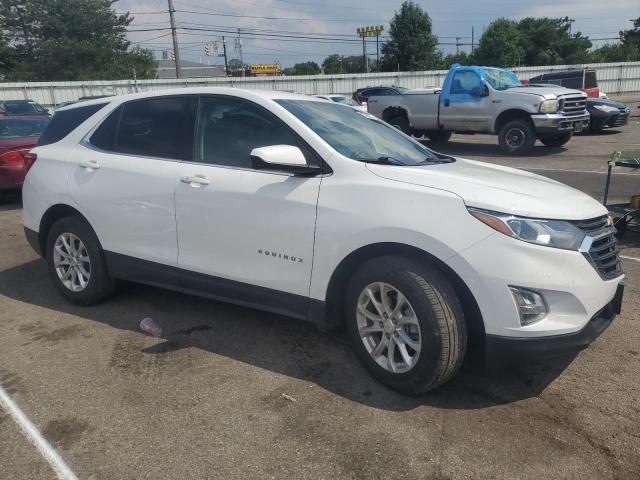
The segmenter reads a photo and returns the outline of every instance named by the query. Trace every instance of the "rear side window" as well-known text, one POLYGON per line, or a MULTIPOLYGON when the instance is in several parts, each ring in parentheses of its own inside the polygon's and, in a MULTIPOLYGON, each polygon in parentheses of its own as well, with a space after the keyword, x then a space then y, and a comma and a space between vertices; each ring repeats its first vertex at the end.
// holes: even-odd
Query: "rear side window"
MULTIPOLYGON (((183 97, 163 97, 130 102, 125 104, 119 118, 118 126, 112 148, 104 148, 120 153, 179 160, 190 160, 192 156, 193 144, 193 135, 198 101, 197 97, 181 96, 183 97)), ((105 129, 105 144, 109 147, 107 131, 112 125, 103 125, 105 129)), ((113 113, 108 120, 115 122, 113 113)))
POLYGON ((118 126, 123 108, 121 105, 107 117, 93 134, 90 139, 91 144, 105 151, 113 151, 118 126))
POLYGON ((585 83, 584 88, 586 89, 595 88, 598 86, 597 83, 596 72, 594 71, 587 71, 585 75, 585 83))
POLYGON ((55 113, 52 119, 43 133, 40 137, 38 142, 38 146, 48 145, 60 141, 91 116, 106 105, 108 103, 102 103, 60 111, 55 113))

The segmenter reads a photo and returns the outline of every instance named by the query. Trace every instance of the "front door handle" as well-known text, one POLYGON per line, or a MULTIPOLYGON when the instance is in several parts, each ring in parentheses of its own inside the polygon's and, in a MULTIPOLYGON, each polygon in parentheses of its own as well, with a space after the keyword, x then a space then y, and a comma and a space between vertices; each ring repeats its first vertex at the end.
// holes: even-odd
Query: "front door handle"
POLYGON ((197 175, 193 176, 185 176, 181 178, 181 182, 189 184, 193 187, 205 186, 211 184, 210 180, 201 175, 197 175))
POLYGON ((79 162, 79 166, 86 169, 90 171, 94 170, 98 170, 101 166, 94 160, 90 161, 81 161, 79 162))
POLYGON ((449 100, 448 98, 444 100, 444 106, 447 107, 450 105, 450 98, 449 100))

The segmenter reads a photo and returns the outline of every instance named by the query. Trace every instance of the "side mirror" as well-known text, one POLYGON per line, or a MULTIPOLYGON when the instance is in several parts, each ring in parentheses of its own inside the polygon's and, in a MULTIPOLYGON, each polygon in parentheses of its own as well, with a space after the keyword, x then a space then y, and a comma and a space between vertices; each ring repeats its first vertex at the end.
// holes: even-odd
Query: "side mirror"
POLYGON ((321 168, 317 167, 309 166, 302 151, 298 147, 289 145, 273 145, 253 149, 250 153, 250 156, 253 168, 263 170, 269 170, 293 173, 296 174, 318 174, 321 168))
POLYGON ((483 84, 484 85, 474 87, 471 91, 471 95, 477 97, 484 97, 489 96, 489 89, 487 85, 483 84))

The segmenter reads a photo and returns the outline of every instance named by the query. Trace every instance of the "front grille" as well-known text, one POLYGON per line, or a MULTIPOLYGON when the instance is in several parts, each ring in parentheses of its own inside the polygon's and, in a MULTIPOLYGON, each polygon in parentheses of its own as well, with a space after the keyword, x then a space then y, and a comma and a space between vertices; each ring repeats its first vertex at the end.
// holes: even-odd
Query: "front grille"
POLYGON ((565 97, 560 99, 560 111, 566 116, 574 116, 584 114, 586 110, 586 98, 581 96, 579 97, 565 97))
POLYGON ((606 280, 616 278, 622 274, 622 267, 618 255, 617 240, 614 235, 615 229, 608 225, 608 216, 603 216, 591 219, 573 222, 574 225, 586 233, 585 240, 580 250, 590 263, 598 272, 602 278, 606 280))

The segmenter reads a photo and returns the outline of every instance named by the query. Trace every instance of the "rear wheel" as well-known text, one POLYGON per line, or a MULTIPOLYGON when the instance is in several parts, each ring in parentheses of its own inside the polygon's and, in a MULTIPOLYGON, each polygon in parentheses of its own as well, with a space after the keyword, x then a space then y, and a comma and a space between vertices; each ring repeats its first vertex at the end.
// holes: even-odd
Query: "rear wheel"
POLYGON ((569 133, 540 137, 540 141, 546 146, 551 147, 559 147, 565 144, 571 140, 573 133, 569 131, 569 133))
POLYGON ((110 296, 115 288, 115 281, 108 274, 104 254, 97 237, 88 223, 80 217, 74 216, 60 219, 50 229, 47 238, 45 254, 51 278, 56 288, 65 298, 74 303, 82 305, 89 305, 100 301, 110 296))
POLYGON ((444 143, 448 142, 451 137, 452 132, 443 130, 431 130, 425 132, 426 136, 434 143, 444 143))
POLYGON ((535 143, 536 137, 534 129, 531 123, 524 119, 516 119, 508 122, 500 129, 499 136, 499 144, 504 153, 512 155, 523 155, 529 152, 535 143))
POLYGON ((395 128, 410 136, 412 132, 410 124, 406 116, 400 115, 396 115, 389 120, 388 123, 395 128))
POLYGON ((345 304, 345 315, 347 326, 355 351, 373 376, 389 387, 404 393, 417 394, 436 388, 451 379, 459 369, 465 354, 467 339, 466 327, 460 303, 450 283, 437 269, 424 265, 403 256, 386 256, 373 259, 362 265, 354 274, 349 282, 345 304))

